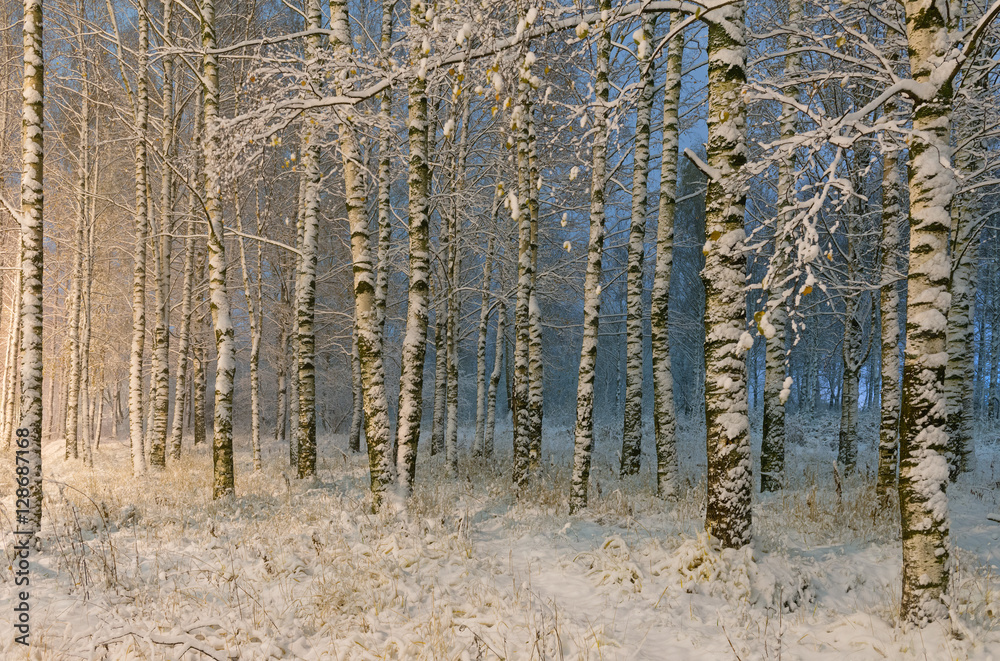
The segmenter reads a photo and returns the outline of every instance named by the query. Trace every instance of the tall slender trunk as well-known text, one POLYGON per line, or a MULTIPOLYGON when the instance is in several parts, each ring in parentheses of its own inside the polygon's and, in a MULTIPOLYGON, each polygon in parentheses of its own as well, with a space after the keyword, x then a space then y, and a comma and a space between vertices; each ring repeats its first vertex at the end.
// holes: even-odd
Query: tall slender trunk
MULTIPOLYGON (((249 360, 251 399, 251 451, 254 471, 261 471, 260 406, 260 390, 259 361, 261 338, 261 311, 254 301, 254 285, 251 281, 250 272, 246 257, 245 240, 241 235, 238 240, 242 278, 247 314, 249 320, 251 343, 249 360)), ((243 233, 241 205, 236 204, 236 214, 237 232, 243 233)), ((254 228, 255 234, 260 234, 259 208, 254 228)), ((262 274, 257 272, 258 284, 262 274)), ((259 197, 259 192, 255 190, 255 194, 259 197)))
MULTIPOLYGON (((83 261, 87 216, 87 209, 85 197, 84 156, 86 149, 83 143, 85 139, 86 131, 81 122, 76 183, 76 218, 75 239, 73 251, 73 275, 70 293, 69 336, 70 368, 68 378, 69 383, 67 392, 66 417, 65 460, 78 458, 78 441, 80 410, 80 393, 82 376, 81 365, 82 352, 80 338, 84 280, 83 261)), ((82 106, 87 102, 81 99, 81 120, 83 115, 82 106)))
MULTIPOLYGON (((376 304, 377 281, 368 226, 366 189, 363 173, 362 157, 354 127, 348 119, 339 125, 339 143, 344 165, 345 197, 351 233, 351 245, 354 279, 355 321, 361 376, 366 444, 368 451, 373 510, 379 510, 386 490, 393 481, 393 465, 389 455, 390 447, 387 392, 385 385, 383 353, 382 320, 376 304)), ((351 49, 347 0, 331 0, 331 40, 336 58, 348 59, 351 49)), ((338 93, 345 93, 347 88, 338 88, 338 93)))
MULTIPOLYGON (((677 168, 679 131, 678 112, 681 88, 681 74, 683 61, 684 35, 679 33, 669 44, 664 81, 661 163, 656 245, 656 258, 651 298, 650 322, 651 326, 651 355, 653 370, 654 427, 656 451, 657 494, 662 498, 672 498, 677 494, 678 468, 675 432, 675 415, 669 341, 668 316, 677 185, 677 168)), ((671 24, 679 20, 679 14, 673 14, 671 24)))
MULTIPOLYGON (((785 400, 791 383, 787 382, 786 339, 785 328, 787 320, 781 289, 786 287, 787 260, 790 249, 787 226, 793 221, 797 163, 796 152, 792 149, 778 164, 778 210, 774 235, 774 257, 769 278, 768 297, 772 304, 766 314, 768 325, 760 324, 765 333, 765 370, 763 427, 761 457, 761 492, 770 492, 781 488, 784 480, 785 452, 785 400)), ((790 0, 788 8, 788 24, 790 31, 786 39, 786 48, 789 52, 784 61, 784 75, 788 80, 797 76, 800 66, 800 55, 797 51, 802 42, 797 33, 803 10, 803 0, 790 0)), ((780 125, 782 139, 792 140, 798 131, 797 110, 790 104, 783 104, 780 125)), ((784 93, 793 100, 798 98, 798 88, 794 83, 785 87, 784 93)))
POLYGON ((188 360, 191 353, 191 323, 196 254, 195 241, 194 237, 197 229, 198 198, 193 191, 200 191, 199 158, 202 111, 201 98, 199 94, 196 98, 195 115, 195 149, 196 159, 194 171, 188 184, 190 189, 187 230, 183 276, 181 311, 181 321, 178 334, 177 360, 174 405, 174 412, 168 445, 170 458, 175 461, 180 460, 182 448, 185 406, 188 390, 188 360))
MULTIPOLYGON (((489 312, 492 266, 495 248, 495 237, 491 232, 487 244, 487 251, 483 266, 482 293, 477 343, 477 373, 476 428, 473 443, 473 454, 477 456, 484 456, 484 437, 486 421, 487 378, 486 371, 486 355, 489 318, 489 312)), ((498 200, 500 194, 496 194, 493 203, 493 226, 495 226, 497 213, 499 207, 498 200)))
MULTIPOLYGON (((314 477, 316 472, 316 408, 315 331, 314 327, 319 224, 318 217, 321 177, 320 148, 321 136, 316 134, 318 127, 314 122, 304 122, 303 127, 303 163, 305 183, 303 206, 301 252, 296 290, 298 334, 298 475, 300 479, 314 477)), ((309 60, 309 74, 316 86, 322 85, 320 68, 321 48, 321 36, 315 33, 307 38, 307 56, 309 60)), ((322 26, 322 13, 319 0, 309 0, 306 4, 306 30, 319 30, 322 26)))
POLYGON ((447 335, 446 290, 444 283, 444 276, 440 275, 438 279, 435 293, 434 310, 435 315, 434 336, 435 361, 434 392, 430 446, 430 455, 434 456, 445 452, 445 426, 447 387, 447 354, 446 339, 447 335))
MULTIPOLYGON (((902 218, 900 199, 902 183, 900 177, 898 151, 886 151, 883 163, 882 192, 882 222, 880 275, 881 335, 881 395, 878 473, 876 489, 878 497, 882 499, 896 486, 896 479, 899 443, 900 389, 900 368, 899 341, 900 337, 898 267, 901 245, 900 223, 902 218)), ((895 114, 895 103, 886 109, 886 114, 895 114)))
POLYGON ((483 456, 490 459, 493 455, 496 409, 496 400, 504 356, 503 345, 505 344, 504 329, 506 314, 505 303, 501 297, 498 302, 495 349, 494 347, 494 363, 490 378, 486 401, 486 420, 483 441, 483 456))
POLYGON ((626 380, 620 474, 624 476, 637 474, 640 467, 642 444, 643 354, 643 299, 644 261, 648 191, 649 148, 653 99, 654 71, 652 56, 652 40, 655 21, 650 15, 642 18, 638 49, 641 92, 637 102, 635 140, 633 162, 631 224, 629 236, 626 301, 626 380))
POLYGON ((355 329, 352 333, 351 367, 352 373, 352 406, 351 425, 349 433, 349 448, 351 452, 360 452, 361 433, 363 420, 363 398, 361 372, 360 357, 356 328, 357 324, 356 311, 354 324, 355 329))
POLYGON ((203 82, 205 137, 203 144, 205 175, 205 202, 208 224, 208 263, 212 316, 217 348, 214 413, 213 460, 213 499, 235 495, 233 456, 233 391, 236 363, 235 358, 234 331, 226 282, 227 264, 225 249, 225 229, 222 216, 219 120, 219 68, 216 47, 215 0, 202 0, 202 45, 204 49, 202 78, 203 82))
POLYGON ((274 441, 282 445, 285 441, 285 434, 288 403, 287 372, 285 356, 289 346, 289 342, 287 328, 283 322, 279 322, 280 329, 279 339, 277 345, 277 357, 275 366, 276 376, 276 396, 274 436, 274 441))
POLYGON ((42 466, 41 443, 43 409, 42 404, 43 338, 43 171, 44 145, 43 101, 44 87, 44 52, 42 46, 42 0, 24 0, 23 38, 24 52, 22 140, 21 215, 20 221, 21 309, 20 382, 21 388, 20 423, 16 430, 18 456, 27 456, 27 486, 29 497, 26 525, 19 523, 18 528, 37 535, 41 527, 42 507, 42 466))
POLYGON ((753 339, 746 330, 746 296, 744 290, 746 271, 744 216, 746 194, 740 172, 747 159, 746 136, 746 114, 741 92, 746 81, 745 68, 744 4, 739 2, 711 13, 729 24, 710 23, 708 30, 708 128, 707 159, 711 174, 706 196, 706 259, 702 276, 706 291, 705 316, 705 399, 708 460, 706 530, 728 548, 739 548, 751 542, 751 517, 752 469, 747 400, 745 353, 752 345, 753 339))
POLYGON ((138 18, 139 36, 136 93, 136 116, 137 140, 135 150, 135 246, 133 280, 133 315, 132 344, 130 362, 129 405, 130 436, 133 473, 138 476, 146 471, 142 400, 143 396, 143 380, 142 373, 145 338, 146 256, 149 193, 147 185, 147 154, 146 145, 149 109, 147 76, 149 39, 147 0, 139 0, 138 18))
MULTIPOLYGON (((590 225, 587 264, 584 287, 583 336, 578 380, 573 471, 571 480, 570 513, 576 512, 588 505, 588 487, 593 445, 593 422, 594 386, 601 293, 602 257, 605 228, 605 194, 608 138, 609 64, 611 45, 610 30, 606 19, 600 21, 597 49, 594 119, 595 134, 592 150, 593 155, 590 210, 590 225)), ((611 0, 600 0, 599 8, 606 17, 611 11, 611 0)))
POLYGON ((538 166, 537 143, 534 125, 534 110, 530 108, 527 117, 528 139, 529 192, 528 196, 529 230, 529 257, 531 264, 528 309, 528 397, 527 401, 528 415, 527 437, 529 472, 534 474, 539 470, 541 458, 544 403, 544 362, 543 355, 541 311, 537 293, 538 263, 538 236, 540 207, 539 196, 541 181, 538 166))
POLYGON ((956 181, 950 162, 952 153, 950 131, 953 90, 951 81, 941 81, 938 69, 952 48, 951 37, 954 19, 941 15, 943 5, 916 0, 904 0, 910 69, 913 80, 935 92, 915 98, 909 152, 910 245, 906 324, 906 338, 901 409, 899 488, 903 554, 901 618, 917 624, 948 618, 948 607, 944 601, 949 579, 949 523, 946 489, 948 483, 945 379, 949 273, 947 253, 951 200, 956 181))
MULTIPOLYGON (((429 287, 428 172, 427 132, 428 124, 426 81, 419 73, 409 85, 408 133, 409 143, 408 185, 409 195, 410 275, 406 330, 402 351, 398 423, 397 427, 398 473, 400 484, 407 496, 412 493, 422 408, 423 370, 427 329, 427 303, 429 287)), ((419 0, 411 0, 411 23, 419 34, 428 28, 423 3, 419 0)), ((415 47, 412 56, 421 69, 427 55, 421 47, 415 47)))

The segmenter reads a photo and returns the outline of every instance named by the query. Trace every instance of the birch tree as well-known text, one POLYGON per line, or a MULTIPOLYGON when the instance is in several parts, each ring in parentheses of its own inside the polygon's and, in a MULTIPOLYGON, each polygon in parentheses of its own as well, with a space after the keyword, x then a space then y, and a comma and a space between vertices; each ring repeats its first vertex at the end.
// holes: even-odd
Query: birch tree
POLYGON ((30 531, 37 535, 41 527, 43 494, 41 440, 42 431, 43 307, 43 239, 44 200, 43 191, 44 139, 44 54, 42 42, 42 0, 25 0, 23 24, 24 59, 22 129, 23 133, 22 152, 20 239, 21 272, 20 421, 16 433, 18 449, 27 449, 27 487, 30 499, 27 520, 18 522, 19 529, 30 531))
MULTIPOLYGON (((684 44, 684 36, 681 32, 669 42, 664 81, 661 163, 656 245, 656 255, 650 313, 653 374, 654 428, 657 463, 657 493, 662 498, 672 498, 677 492, 678 467, 675 434, 675 416, 669 344, 669 298, 676 203, 679 124, 678 119, 684 44)), ((676 12, 671 20, 671 27, 676 23, 679 16, 676 12)))
POLYGON ((653 17, 643 16, 641 29, 633 36, 637 46, 641 90, 637 103, 632 185, 632 204, 627 267, 626 374, 624 417, 620 472, 622 476, 638 474, 640 465, 642 438, 643 334, 643 264, 645 248, 649 148, 654 79, 651 43, 655 24, 653 17))
MULTIPOLYGON (((604 236, 606 167, 607 161, 609 83, 609 64, 611 45, 611 33, 606 18, 602 18, 598 26, 594 119, 595 135, 592 149, 593 153, 588 254, 584 291, 583 337, 578 379, 574 454, 570 498, 570 512, 574 513, 587 506, 589 478, 593 444, 593 424, 594 384, 601 296, 601 271, 604 236)), ((598 6, 604 17, 611 11, 611 0, 601 0, 598 6)))

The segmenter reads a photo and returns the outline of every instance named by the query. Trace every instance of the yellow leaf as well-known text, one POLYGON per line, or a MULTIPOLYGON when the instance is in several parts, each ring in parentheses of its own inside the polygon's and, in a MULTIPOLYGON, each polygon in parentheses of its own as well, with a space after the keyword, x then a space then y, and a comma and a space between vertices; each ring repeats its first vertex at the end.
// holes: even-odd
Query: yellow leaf
POLYGON ((754 314, 754 321, 758 324, 765 313, 764 311, 759 311, 754 314))
POLYGON ((721 236, 721 232, 717 230, 711 233, 709 238, 713 241, 717 241, 721 236))
POLYGON ((813 290, 812 286, 806 286, 802 291, 803 296, 804 295, 809 295, 813 290))

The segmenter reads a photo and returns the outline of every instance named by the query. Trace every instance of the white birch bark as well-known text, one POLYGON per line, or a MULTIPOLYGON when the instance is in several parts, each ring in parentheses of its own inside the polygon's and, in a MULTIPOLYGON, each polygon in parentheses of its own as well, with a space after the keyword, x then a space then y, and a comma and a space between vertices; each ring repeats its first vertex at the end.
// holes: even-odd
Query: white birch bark
POLYGON ((496 401, 504 354, 506 309, 504 301, 501 297, 498 301, 497 315, 496 338, 494 352, 494 363, 490 378, 486 402, 486 420, 483 441, 483 456, 488 459, 493 456, 496 409, 496 401))
MULTIPOLYGON (((785 273, 784 261, 789 248, 786 230, 794 211, 797 160, 795 151, 791 151, 778 163, 778 213, 775 222, 774 257, 767 296, 773 302, 767 313, 768 331, 765 335, 765 369, 763 427, 761 455, 760 483, 761 493, 780 489, 784 481, 785 449, 785 410, 781 392, 787 389, 786 342, 785 330, 787 315, 780 299, 785 273)), ((786 79, 793 78, 799 73, 801 55, 797 52, 802 40, 797 33, 803 10, 802 0, 790 0, 788 6, 788 25, 790 32, 786 38, 785 48, 789 51, 784 60, 784 75, 786 79)), ((790 104, 783 104, 780 125, 781 137, 786 140, 792 140, 798 131, 797 110, 790 104)), ((791 98, 798 98, 798 87, 793 84, 785 87, 784 93, 791 98)))
POLYGON ((174 461, 180 460, 182 449, 184 413, 188 390, 188 362, 191 352, 191 322, 196 259, 195 236, 197 228, 196 216, 199 203, 194 191, 200 191, 199 180, 199 169, 200 159, 197 155, 201 151, 200 136, 202 129, 202 106, 200 94, 196 97, 195 116, 195 131, 194 146, 196 162, 188 184, 191 191, 189 195, 189 217, 185 242, 180 326, 178 331, 177 364, 175 371, 175 385, 174 412, 168 444, 170 457, 174 461))
MULTIPOLYGON (((588 505, 588 489, 593 443, 593 421, 594 385, 601 297, 601 268, 605 227, 605 193, 608 137, 609 63, 611 44, 610 29, 605 19, 598 24, 597 56, 594 116, 595 137, 592 148, 593 152, 588 256, 584 287, 583 337, 578 379, 573 471, 571 480, 570 513, 577 512, 588 505)), ((599 7, 602 13, 611 11, 611 0, 600 0, 599 7)))
POLYGON ((44 134, 43 112, 44 94, 44 53, 42 45, 42 0, 25 0, 23 27, 24 60, 22 128, 23 126, 21 194, 20 243, 21 269, 20 421, 16 433, 18 450, 26 450, 28 473, 27 488, 30 501, 26 520, 18 520, 17 529, 39 534, 42 517, 42 465, 41 444, 42 422, 43 318, 43 180, 44 134))
POLYGON ((530 106, 527 116, 528 138, 528 174, 529 186, 528 203, 529 225, 529 257, 531 264, 528 309, 528 417, 527 436, 529 473, 534 474, 539 470, 541 458, 544 393, 544 371, 541 312, 537 292, 538 264, 539 191, 541 181, 538 166, 537 143, 534 125, 534 108, 530 106))
MULTIPOLYGON (((173 129, 174 97, 173 82, 173 58, 170 54, 163 56, 161 139, 163 162, 161 172, 159 235, 155 240, 156 254, 155 318, 152 359, 152 378, 156 381, 155 398, 151 403, 154 410, 150 449, 150 466, 161 469, 165 467, 168 426, 170 373, 169 365, 170 317, 170 288, 173 218, 173 179, 170 161, 173 156, 174 133, 173 129)), ((163 0, 163 27, 165 36, 170 35, 173 10, 173 0, 163 0)))
POLYGON ((203 80, 205 138, 203 142, 205 175, 205 202, 208 224, 208 264, 212 317, 217 350, 215 389, 213 453, 213 500, 234 495, 235 489, 233 458, 233 389, 236 365, 235 358, 234 332, 226 281, 227 265, 220 182, 219 89, 219 67, 216 47, 215 0, 201 0, 203 56, 203 80))
POLYGON ((911 78, 923 88, 914 103, 908 167, 910 241, 905 350, 900 427, 899 491, 903 554, 901 618, 917 624, 948 618, 948 607, 944 600, 949 580, 949 520, 946 490, 948 480, 947 449, 947 404, 944 389, 950 266, 947 252, 955 174, 950 165, 952 153, 950 138, 952 84, 941 78, 939 68, 947 59, 954 19, 941 13, 943 5, 926 0, 905 0, 906 27, 911 78))
POLYGON ((752 473, 747 404, 745 353, 752 345, 752 338, 746 330, 746 298, 744 290, 746 266, 744 219, 746 192, 740 180, 740 170, 747 161, 745 107, 742 96, 746 53, 743 3, 739 2, 711 13, 728 23, 711 22, 708 29, 708 166, 712 170, 706 196, 706 259, 702 276, 706 291, 705 398, 708 460, 706 530, 720 541, 724 548, 739 548, 751 542, 751 517, 752 473))
MULTIPOLYGON (((900 392, 899 347, 900 332, 899 307, 899 290, 897 286, 896 276, 901 245, 901 228, 902 212, 900 204, 901 185, 898 151, 886 152, 883 162, 882 191, 882 222, 880 275, 881 337, 881 397, 878 474, 876 488, 878 498, 883 498, 896 487, 896 481, 899 441, 900 392)), ((895 103, 885 109, 888 115, 895 114, 895 103)))
POLYGON ((625 395, 620 474, 624 476, 637 474, 640 467, 642 443, 643 355, 643 267, 645 247, 648 189, 649 148, 653 99, 654 71, 652 56, 652 42, 655 20, 649 15, 643 17, 640 38, 637 43, 641 91, 637 102, 635 140, 633 155, 632 200, 628 253, 626 299, 626 340, 625 395))
MULTIPOLYGON (((249 359, 251 398, 251 452, 254 471, 260 471, 262 467, 261 457, 260 418, 260 390, 259 359, 260 353, 262 312, 254 299, 254 285, 251 281, 246 255, 245 240, 241 235, 238 240, 242 278, 251 342, 249 359)), ((236 212, 237 232, 243 233, 241 205, 236 204, 236 212)), ((261 230, 258 216, 254 231, 258 236, 261 230)), ((258 271, 257 275, 258 281, 256 286, 259 287, 259 280, 262 274, 258 271)))
MULTIPOLYGON (((402 349, 399 406, 397 431, 398 471, 399 482, 406 495, 412 494, 422 406, 423 370, 427 329, 427 304, 429 287, 428 175, 427 130, 428 116, 427 109, 426 80, 417 74, 409 84, 408 138, 409 142, 408 182, 409 194, 410 275, 406 329, 402 349)), ((422 33, 427 27, 425 3, 421 0, 411 0, 411 25, 422 33)), ((422 47, 415 47, 411 55, 418 64, 427 56, 422 47)))
MULTIPOLYGON (((483 268, 481 303, 477 342, 477 372, 476 428, 473 443, 473 455, 478 456, 483 456, 483 445, 486 421, 487 378, 486 371, 486 356, 490 306, 490 298, 492 271, 492 266, 495 248, 495 237, 491 232, 487 242, 487 250, 483 268)), ((496 227, 496 218, 499 207, 499 188, 493 202, 493 210, 491 227, 496 227)))
POLYGON ((145 340, 146 248, 148 233, 148 213, 149 195, 147 177, 147 153, 146 144, 149 108, 147 75, 149 38, 147 0, 139 0, 138 18, 139 36, 135 108, 136 129, 138 134, 135 151, 135 247, 133 277, 133 316, 129 387, 129 408, 130 434, 133 474, 140 475, 146 471, 145 442, 143 427, 143 382, 142 371, 145 340))
MULTIPOLYGON (((669 43, 664 82, 661 164, 656 245, 656 258, 650 310, 654 408, 654 428, 657 464, 657 493, 662 498, 673 498, 677 492, 678 471, 675 432, 675 415, 673 393, 673 383, 670 360, 668 316, 674 228, 679 129, 678 112, 680 97, 684 42, 684 34, 679 34, 669 43)), ((674 14, 671 23, 676 22, 678 14, 674 14)))
MULTIPOLYGON (((380 509, 386 489, 392 484, 393 468, 389 454, 390 450, 388 404, 385 382, 383 356, 382 320, 376 305, 376 275, 368 226, 366 189, 363 174, 362 156, 349 114, 339 125, 339 143, 344 165, 345 194, 349 225, 351 229, 351 245, 354 279, 355 322, 361 377, 366 445, 368 450, 373 511, 380 509)), ((335 55, 340 60, 347 60, 351 50, 347 0, 331 0, 331 39, 335 55)), ((338 87, 338 93, 346 93, 349 76, 338 77, 343 87, 338 87)))

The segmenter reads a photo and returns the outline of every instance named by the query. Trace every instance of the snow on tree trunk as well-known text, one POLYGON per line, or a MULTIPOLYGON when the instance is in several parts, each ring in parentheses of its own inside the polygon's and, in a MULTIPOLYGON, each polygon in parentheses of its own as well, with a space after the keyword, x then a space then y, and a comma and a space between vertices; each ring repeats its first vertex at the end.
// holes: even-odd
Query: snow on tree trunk
POLYGON ((205 202, 208 224, 208 266, 212 316, 217 348, 214 413, 213 460, 213 500, 235 494, 233 455, 233 391, 236 363, 235 358, 234 331, 226 282, 227 268, 220 182, 219 89, 219 74, 218 55, 213 52, 216 46, 215 0, 202 0, 201 9, 202 45, 204 49, 202 78, 203 84, 205 138, 203 142, 205 175, 205 202))
MULTIPOLYGON (((473 454, 477 456, 484 456, 484 437, 486 421, 487 389, 486 358, 490 305, 490 299, 492 268, 495 248, 495 235, 491 232, 488 239, 486 255, 483 268, 482 291, 477 343, 477 372, 476 426, 473 444, 473 454)), ((497 214, 499 206, 499 188, 493 200, 493 211, 491 228, 496 226, 497 214)))
MULTIPOLYGON (((366 189, 361 151, 349 111, 339 127, 339 146, 343 158, 346 206, 351 233, 351 245, 354 279, 355 319, 363 398, 365 437, 368 451, 373 510, 379 510, 385 490, 392 484, 393 468, 389 454, 390 450, 388 403, 384 376, 382 323, 376 303, 376 276, 368 224, 366 189)), ((348 6, 346 0, 331 0, 331 39, 336 57, 347 59, 351 50, 351 41, 348 19, 348 6)), ((350 78, 339 77, 340 84, 346 86, 350 78)), ((338 88, 338 94, 347 93, 347 88, 338 88)))
POLYGON ((679 34, 669 43, 664 82, 662 133, 662 149, 656 244, 656 253, 650 310, 653 376, 654 428, 656 451, 657 494, 662 498, 670 498, 676 494, 678 469, 675 433, 675 417, 669 344, 668 315, 675 213, 678 151, 678 109, 680 99, 684 41, 684 34, 679 34))
POLYGON ((289 346, 288 332, 285 323, 279 321, 280 333, 276 348, 277 356, 275 368, 276 384, 276 403, 275 410, 274 441, 279 444, 285 444, 286 421, 288 412, 288 404, 287 367, 286 356, 289 346))
POLYGON ((626 381, 620 474, 624 476, 637 474, 640 466, 642 444, 643 354, 643 264, 645 248, 650 130, 653 100, 654 72, 652 57, 652 41, 655 22, 651 16, 645 16, 642 21, 641 36, 637 46, 641 89, 637 105, 633 162, 631 223, 629 235, 626 302, 626 381))
MULTIPOLYGON (((169 399, 170 286, 171 264, 171 248, 173 224, 173 179, 170 164, 174 140, 173 123, 174 104, 173 99, 173 56, 165 55, 163 59, 161 142, 164 162, 161 171, 159 237, 155 239, 156 251, 155 324, 153 348, 153 377, 156 381, 153 427, 150 448, 150 466, 161 469, 165 466, 168 425, 169 399)), ((163 0, 163 22, 164 36, 170 35, 173 6, 172 0, 163 0)))
MULTIPOLYGON (((948 361, 945 384, 948 407, 947 429, 950 443, 948 454, 951 480, 975 468, 975 453, 973 445, 973 386, 975 379, 973 358, 974 328, 972 323, 981 228, 980 196, 977 190, 960 196, 952 209, 951 247, 951 304, 948 316, 947 345, 948 361)), ((986 123, 985 106, 987 95, 987 81, 984 72, 977 68, 967 74, 961 91, 966 111, 960 119, 957 142, 962 146, 954 161, 960 178, 969 179, 986 166, 981 154, 982 145, 976 134, 986 123)), ((974 20, 972 4, 965 20, 974 20)))
POLYGON ((752 345, 752 338, 746 330, 746 297, 744 291, 746 264, 744 218, 746 192, 739 180, 740 170, 747 161, 745 114, 742 92, 745 81, 745 55, 744 4, 739 2, 711 13, 726 24, 711 22, 708 29, 708 131, 707 160, 711 174, 706 196, 706 259, 702 276, 706 291, 705 316, 705 397, 708 463, 706 529, 727 548, 739 548, 751 542, 751 511, 752 479, 747 400, 745 353, 752 345))
POLYGON ((136 128, 138 135, 135 150, 135 243, 132 304, 133 310, 132 344, 130 357, 129 402, 130 437, 133 471, 135 475, 143 474, 146 468, 142 402, 143 396, 143 383, 142 372, 145 343, 146 248, 148 232, 148 213, 149 195, 147 177, 147 150, 146 145, 149 109, 147 71, 149 46, 147 0, 140 0, 138 12, 139 34, 135 110, 136 128))
MULTIPOLYGON (((795 198, 795 182, 797 163, 795 151, 791 151, 778 163, 778 210, 775 229, 773 273, 769 276, 768 299, 773 302, 766 315, 769 327, 765 327, 765 368, 763 425, 761 455, 761 492, 769 492, 781 488, 784 478, 785 452, 785 402, 789 385, 787 378, 785 329, 787 321, 784 302, 780 300, 785 277, 784 260, 789 249, 786 226, 791 220, 795 198)), ((800 55, 796 50, 801 44, 801 39, 795 31, 799 28, 803 9, 802 0, 790 0, 788 10, 788 26, 791 31, 786 38, 785 48, 789 51, 784 63, 784 76, 788 79, 797 75, 800 67, 800 55)), ((798 129, 797 110, 790 104, 783 104, 780 125, 781 137, 787 140, 793 139, 798 129)), ((785 86, 784 94, 797 99, 799 89, 794 85, 785 86)))
POLYGON ((69 345, 70 359, 69 382, 67 391, 66 416, 65 460, 78 459, 78 440, 82 374, 81 323, 84 280, 83 261, 87 214, 84 171, 86 166, 83 161, 86 148, 84 143, 86 132, 81 111, 80 142, 78 149, 78 158, 76 184, 76 222, 72 284, 70 293, 69 330, 69 345))
POLYGON ((506 312, 505 304, 502 298, 498 300, 496 335, 494 354, 494 365, 491 373, 486 402, 486 419, 483 442, 483 456, 490 459, 493 454, 496 411, 496 400, 501 374, 504 352, 503 352, 506 312))
POLYGON ((922 96, 915 98, 909 151, 910 245, 906 320, 906 336, 900 424, 899 491, 903 554, 901 618, 915 624, 947 619, 949 612, 944 599, 949 580, 949 520, 946 490, 948 480, 947 449, 947 405, 944 386, 950 266, 947 252, 952 200, 956 184, 951 162, 950 122, 953 97, 951 82, 941 80, 938 70, 952 46, 949 36, 953 20, 941 14, 942 5, 922 0, 904 0, 911 77, 921 86, 922 96))
MULTIPOLYGON (((427 330, 429 281, 428 177, 427 129, 428 123, 426 80, 420 73, 428 55, 422 47, 415 47, 411 55, 418 66, 418 73, 409 84, 408 125, 409 154, 408 173, 409 203, 410 272, 407 317, 401 360, 400 392, 397 431, 398 479, 406 495, 412 494, 422 409, 423 371, 427 330)), ((425 4, 420 0, 411 0, 411 23, 417 34, 423 33, 427 27, 425 4)))
POLYGON ((532 111, 528 97, 531 71, 525 58, 519 70, 518 102, 512 114, 511 129, 517 140, 516 153, 518 192, 516 205, 513 197, 508 198, 514 222, 518 229, 517 295, 514 314, 515 344, 514 352, 513 415, 513 481, 521 488, 529 476, 530 416, 528 406, 529 390, 529 351, 530 329, 529 321, 532 268, 530 241, 531 237, 531 220, 528 208, 531 187, 533 183, 530 173, 528 116, 532 111))
MULTIPOLYGON (((377 266, 375 304, 381 334, 384 338, 384 333, 389 281, 389 266, 388 255, 391 244, 392 231, 391 218, 391 171, 393 136, 391 128, 392 90, 390 86, 382 95, 380 101, 379 128, 378 205, 378 227, 377 266)), ((396 0, 382 0, 381 53, 383 58, 389 59, 392 36, 392 16, 396 0)))
POLYGON ((18 449, 27 451, 29 505, 26 524, 18 523, 18 529, 38 533, 41 527, 42 511, 42 464, 41 445, 43 405, 42 388, 43 358, 43 175, 44 141, 43 107, 44 95, 44 52, 42 46, 42 0, 25 0, 23 28, 24 60, 23 88, 21 205, 20 234, 21 297, 20 394, 20 420, 16 433, 18 449))
MULTIPOLYGON (((896 487, 896 481, 899 441, 900 392, 899 347, 900 332, 899 307, 899 290, 896 279, 901 243, 900 225, 902 216, 900 205, 901 185, 898 152, 892 149, 885 154, 883 164, 882 189, 882 222, 880 276, 881 336, 881 394, 878 472, 876 490, 880 500, 896 487)), ((895 105, 886 108, 887 115, 895 114, 895 105)))
MULTIPOLYGON (((600 20, 597 48, 595 99, 593 124, 595 133, 592 149, 593 154, 588 255, 584 286, 583 336, 578 380, 573 467, 569 505, 571 513, 577 512, 588 505, 588 487, 593 445, 593 421, 594 385, 601 297, 601 267, 605 227, 605 192, 607 159, 609 82, 609 61, 611 46, 611 36, 607 20, 600 20)), ((600 0, 601 13, 611 12, 611 0, 600 0)))

